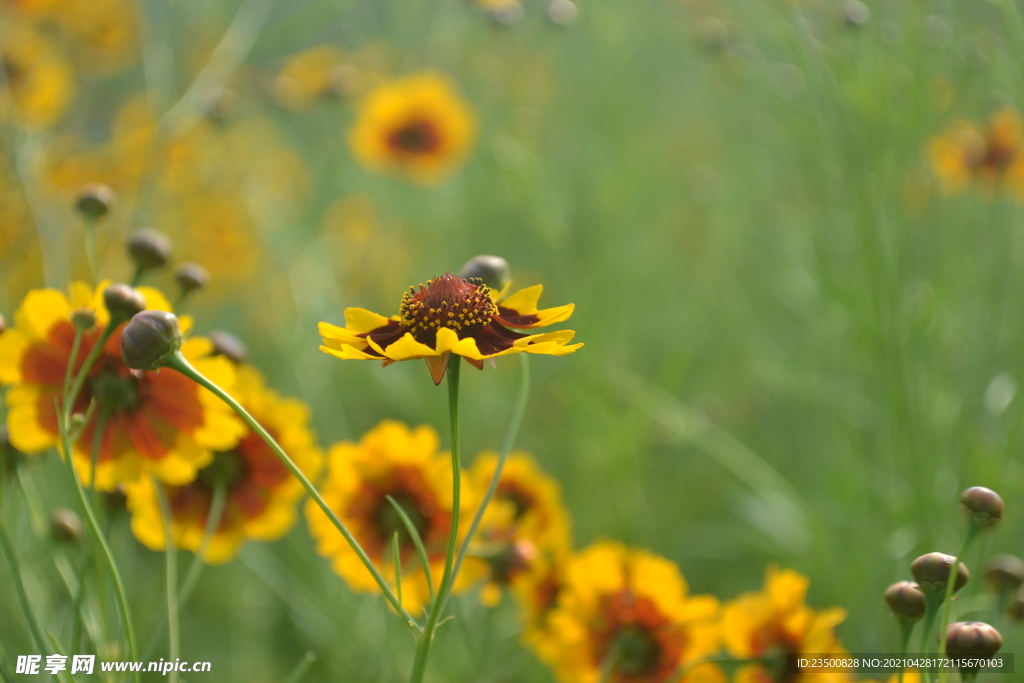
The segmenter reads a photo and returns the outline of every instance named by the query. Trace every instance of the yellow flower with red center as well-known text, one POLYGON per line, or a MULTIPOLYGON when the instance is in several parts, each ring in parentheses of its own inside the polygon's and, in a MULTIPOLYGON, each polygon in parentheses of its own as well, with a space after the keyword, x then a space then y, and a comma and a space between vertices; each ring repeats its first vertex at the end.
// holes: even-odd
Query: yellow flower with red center
MULTIPOLYGON (((175 546, 196 552, 200 547, 208 521, 215 490, 219 485, 225 488, 225 504, 220 522, 210 539, 203 559, 210 563, 221 563, 233 559, 246 539, 269 541, 281 538, 294 526, 296 502, 304 492, 303 487, 260 436, 248 429, 233 449, 215 453, 212 462, 199 471, 195 481, 179 486, 163 485, 171 512, 175 546)), ((308 478, 315 479, 322 467, 323 456, 308 425, 310 415, 308 407, 297 399, 283 397, 266 387, 264 377, 251 365, 238 365, 234 396, 283 448, 308 478)), ((136 537, 149 548, 159 551, 167 546, 164 527, 153 481, 148 477, 126 487, 127 505, 132 514, 131 527, 136 537)))
MULTIPOLYGON (((93 398, 97 405, 72 449, 74 463, 84 482, 89 483, 93 445, 97 443, 96 488, 112 491, 118 484, 132 482, 148 472, 169 483, 182 484, 194 479, 196 472, 210 462, 213 451, 234 448, 242 431, 241 423, 224 403, 191 380, 172 370, 132 371, 121 359, 120 340, 123 323, 109 336, 78 397, 73 411, 85 414, 93 398)), ((96 325, 84 332, 73 366, 76 373, 99 340, 110 318, 103 301, 104 282, 95 291, 78 281, 70 285, 70 297, 55 289, 30 290, 14 317, 15 326, 0 336, 0 384, 12 385, 7 392, 7 424, 12 444, 25 453, 36 453, 55 446, 60 441, 55 401, 61 399, 75 334, 70 312, 81 307, 95 312, 96 325)), ((182 345, 181 352, 201 372, 222 387, 232 388, 235 373, 226 358, 208 358, 211 345, 205 338, 191 338, 182 345)), ((155 289, 139 288, 149 309, 171 310, 167 300, 155 289)), ((190 322, 186 317, 181 323, 187 331, 190 322)))
POLYGON ((382 360, 384 366, 401 360, 425 359, 436 385, 443 379, 450 353, 462 356, 477 368, 482 370, 484 360, 521 352, 561 356, 573 352, 584 344, 567 345, 576 334, 569 330, 536 334, 522 334, 514 329, 535 329, 567 320, 575 309, 573 304, 540 310, 537 306, 542 290, 542 285, 531 286, 505 298, 478 280, 466 279, 448 273, 404 294, 399 315, 388 318, 361 308, 345 309, 346 326, 342 328, 325 322, 318 325, 324 343, 319 349, 342 359, 382 360))
POLYGON ((833 683, 849 680, 849 674, 838 672, 815 672, 811 674, 787 674, 786 655, 802 654, 845 655, 833 629, 845 619, 846 612, 838 607, 818 612, 804 604, 809 580, 794 571, 769 567, 763 591, 743 594, 725 607, 722 622, 722 636, 730 655, 736 658, 766 660, 771 663, 745 665, 736 674, 736 683, 833 683))
POLYGON ((718 650, 718 600, 710 595, 689 596, 685 579, 673 562, 645 551, 629 549, 617 542, 598 542, 571 558, 566 570, 566 581, 550 619, 551 630, 555 641, 547 651, 539 653, 555 668, 557 678, 565 683, 596 683, 600 680, 622 683, 726 680, 715 664, 697 665, 684 679, 680 678, 681 671, 704 660, 718 650))
MULTIPOLYGON (((490 607, 501 602, 503 588, 525 581, 529 583, 528 575, 546 575, 553 564, 564 564, 571 549, 569 516, 565 510, 557 482, 542 472, 531 457, 525 453, 514 452, 507 459, 494 495, 470 551, 470 556, 487 580, 481 592, 481 601, 490 607)), ((484 491, 489 485, 498 462, 498 454, 484 451, 474 461, 470 474, 478 491, 484 491)))
MULTIPOLYGON (((439 437, 432 428, 425 425, 412 429, 398 421, 384 421, 364 435, 358 443, 342 442, 331 447, 328 454, 328 474, 320 489, 323 498, 350 531, 384 577, 394 586, 392 547, 394 532, 399 534, 399 562, 402 568, 402 605, 411 612, 423 607, 430 598, 426 577, 413 541, 388 496, 401 506, 424 543, 434 583, 439 583, 442 574, 452 520, 452 477, 448 453, 439 452, 439 437)), ((311 534, 317 540, 317 553, 332 559, 332 567, 354 591, 379 593, 379 587, 352 548, 315 502, 309 500, 305 511, 311 534)), ((469 517, 476 497, 465 479, 462 484, 462 516, 469 517)), ((467 588, 466 573, 460 573, 455 589, 467 588)), ((460 531, 469 528, 460 518, 460 531)))
POLYGON ((986 127, 980 128, 971 122, 961 122, 932 142, 930 151, 933 168, 944 191, 948 193, 956 193, 973 183, 988 193, 1004 190, 1018 198, 1024 197, 1024 125, 1018 112, 1011 108, 1007 107, 995 112, 986 127))
POLYGON ((427 72, 384 83, 371 91, 360 105, 356 121, 349 133, 350 144, 356 157, 371 170, 398 173, 420 183, 437 182, 451 172, 466 156, 474 137, 475 125, 472 113, 457 91, 456 86, 443 74, 427 72))

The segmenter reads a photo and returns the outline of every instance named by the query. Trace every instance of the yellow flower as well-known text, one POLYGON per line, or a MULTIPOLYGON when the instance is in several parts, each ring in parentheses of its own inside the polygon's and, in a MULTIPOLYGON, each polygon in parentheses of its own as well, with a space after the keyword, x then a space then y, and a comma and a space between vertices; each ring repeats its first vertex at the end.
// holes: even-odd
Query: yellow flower
POLYGON ((932 142, 930 152, 933 168, 944 191, 948 193, 956 193, 973 183, 988 194, 1004 189, 1016 198, 1024 198, 1024 133, 1020 114, 1011 108, 1007 107, 996 112, 991 118, 986 128, 982 129, 969 122, 961 122, 932 142))
POLYGON ((0 100, 0 114, 5 118, 12 118, 31 128, 39 128, 51 125, 59 119, 70 104, 74 89, 74 75, 70 63, 60 55, 52 41, 42 32, 34 29, 25 23, 16 23, 5 33, 3 45, 0 49, 0 68, 5 69, 12 102, 0 100))
MULTIPOLYGON (((243 428, 228 407, 214 395, 178 373, 169 370, 131 371, 122 361, 120 348, 121 324, 110 336, 79 395, 74 411, 84 413, 94 397, 98 406, 72 448, 74 463, 84 482, 89 483, 93 443, 99 444, 95 486, 106 491, 151 472, 167 483, 182 484, 194 479, 196 472, 210 462, 213 450, 227 450, 235 446, 243 428)), ((75 331, 70 315, 73 309, 88 308, 95 312, 97 325, 84 332, 74 366, 77 370, 98 341, 110 317, 103 303, 104 282, 95 291, 79 281, 70 285, 70 297, 55 289, 31 290, 14 316, 15 326, 0 336, 0 384, 12 385, 7 392, 7 424, 13 446, 31 454, 55 446, 59 440, 55 402, 62 394, 75 331)), ((211 345, 207 339, 193 338, 185 342, 181 352, 205 375, 230 390, 236 373, 224 358, 208 358, 211 345)), ((160 291, 140 287, 149 309, 171 310, 160 291)), ((182 328, 189 329, 190 319, 182 318, 182 328)))
MULTIPOLYGON (((221 521, 210 541, 204 556, 206 562, 219 563, 231 560, 246 539, 269 541, 282 537, 294 526, 296 501, 303 495, 303 487, 265 442, 255 432, 247 431, 232 450, 216 452, 211 463, 199 471, 195 480, 182 486, 163 485, 172 514, 172 529, 176 547, 197 551, 203 538, 215 488, 222 480, 226 488, 226 499, 221 521)), ((299 400, 280 396, 266 387, 263 376, 251 365, 238 365, 234 396, 279 443, 309 479, 315 479, 322 467, 323 456, 308 425, 310 409, 299 400)), ((136 537, 149 548, 159 551, 167 546, 159 505, 152 480, 144 478, 126 487, 127 505, 132 514, 131 527, 136 537)))
POLYGON ((430 71, 385 83, 370 92, 360 106, 356 121, 348 134, 355 157, 373 171, 396 172, 418 182, 431 183, 439 181, 463 161, 473 140, 475 124, 468 106, 457 93, 455 85, 444 75, 430 71))
POLYGON ((336 93, 339 85, 340 70, 344 65, 344 54, 339 48, 328 45, 322 45, 301 52, 292 56, 284 63, 274 80, 272 87, 275 98, 285 107, 292 110, 300 110, 309 106, 319 97, 336 93))
MULTIPOLYGON (((566 581, 550 619, 554 642, 549 650, 539 653, 555 668, 557 678, 565 683, 596 683, 602 679, 602 669, 608 670, 605 680, 616 683, 679 681, 680 669, 704 660, 718 649, 717 599, 710 595, 689 596, 686 582, 674 563, 648 552, 628 549, 617 542, 598 542, 571 559, 567 568, 566 581)), ((726 681, 717 666, 707 664, 685 677, 687 681, 726 681)))
POLYGON ((575 336, 573 330, 535 334, 523 334, 508 328, 533 329, 564 321, 570 317, 574 309, 574 304, 539 310, 537 304, 542 291, 541 285, 526 288, 505 299, 477 280, 469 280, 447 273, 403 294, 399 315, 388 318, 362 308, 349 308, 345 310, 346 324, 343 328, 322 321, 318 327, 324 343, 319 349, 342 359, 382 360, 384 366, 401 360, 425 359, 436 385, 443 379, 450 352, 462 356, 480 370, 483 360, 520 352, 561 356, 573 352, 583 344, 566 345, 575 336))
MULTIPOLYGON (((452 478, 448 455, 438 451, 439 439, 435 431, 426 425, 412 429, 397 421, 384 421, 362 437, 359 443, 344 442, 333 445, 328 454, 328 475, 320 490, 325 501, 352 533, 383 576, 393 584, 392 536, 398 531, 403 605, 410 612, 423 607, 429 599, 426 578, 413 542, 387 496, 393 498, 402 508, 423 540, 435 585, 440 581, 452 522, 452 478)), ((380 589, 354 551, 315 502, 309 500, 305 511, 311 534, 317 542, 317 552, 332 559, 333 569, 357 592, 376 592, 380 589)), ((462 515, 469 515, 476 498, 464 480, 462 487, 462 515)), ((460 574, 456 589, 467 588, 466 574, 460 574)), ((460 529, 465 530, 469 524, 460 522, 460 529)))
POLYGON ((763 591, 743 594, 725 607, 722 623, 722 636, 730 655, 737 658, 771 660, 773 664, 746 666, 737 671, 736 683, 834 683, 851 680, 847 673, 786 674, 786 655, 806 653, 845 654, 834 632, 834 627, 845 619, 846 613, 840 607, 818 612, 803 604, 809 583, 808 579, 791 570, 780 570, 773 566, 768 568, 763 591))
MULTIPOLYGON (((479 571, 488 578, 481 592, 481 601, 490 607, 501 603, 502 588, 524 582, 533 583, 547 575, 553 564, 564 564, 571 549, 569 517, 563 506, 558 483, 543 473, 528 454, 515 452, 507 459, 493 497, 470 551, 471 563, 481 565, 479 571)), ((485 491, 493 476, 498 460, 497 453, 483 452, 474 461, 470 474, 478 491, 485 491)))

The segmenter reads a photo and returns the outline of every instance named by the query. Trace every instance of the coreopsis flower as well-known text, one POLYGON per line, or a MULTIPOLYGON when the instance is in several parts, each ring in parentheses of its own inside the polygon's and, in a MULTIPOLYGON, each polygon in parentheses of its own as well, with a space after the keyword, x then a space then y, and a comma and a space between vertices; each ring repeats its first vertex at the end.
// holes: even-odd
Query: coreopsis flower
MULTIPOLYGON (((211 461, 214 450, 228 450, 236 445, 243 428, 230 409, 212 394, 181 374, 169 371, 132 371, 122 361, 120 338, 125 325, 121 324, 110 334, 73 407, 74 412, 85 414, 92 399, 98 404, 72 448, 73 461, 83 481, 89 484, 93 444, 98 444, 95 487, 108 491, 150 472, 167 483, 182 484, 194 478, 197 471, 211 461)), ((56 403, 62 396, 68 364, 77 372, 101 337, 110 317, 103 299, 104 282, 94 291, 85 283, 75 282, 69 287, 69 297, 55 289, 31 290, 14 316, 15 326, 0 337, 0 384, 11 385, 5 398, 9 409, 7 423, 12 444, 24 453, 36 453, 58 445, 59 437, 56 403), (78 309, 92 310, 92 326, 83 332, 77 358, 71 359, 75 329, 71 314, 78 309)), ((208 358, 211 343, 201 337, 185 341, 180 350, 196 368, 219 385, 232 388, 235 374, 229 362, 222 358, 208 358)), ((148 309, 171 310, 167 300, 155 289, 139 288, 148 309)), ((183 317, 182 324, 187 330, 190 320, 183 317)))
MULTIPOLYGON (((232 560, 246 539, 269 541, 281 538, 293 527, 296 520, 296 504, 304 491, 303 487, 260 436, 247 429, 234 448, 214 453, 213 460, 199 471, 194 481, 178 486, 162 484, 170 507, 175 546, 198 552, 208 521, 215 490, 219 486, 225 487, 225 504, 221 519, 209 541, 203 559, 211 564, 232 560)), ((250 365, 239 365, 233 395, 284 449, 308 478, 315 479, 323 466, 323 455, 308 424, 310 415, 308 407, 299 400, 282 396, 267 387, 260 372, 250 365)), ((136 537, 149 548, 159 550, 166 548, 166 538, 154 482, 149 478, 143 478, 126 488, 127 506, 132 515, 131 527, 136 537)))
MULTIPOLYGON (((515 452, 508 457, 486 515, 470 550, 470 556, 487 578, 479 596, 486 606, 500 604, 503 589, 523 581, 529 582, 527 575, 546 575, 552 565, 565 563, 571 548, 569 515, 564 508, 558 483, 542 472, 531 457, 525 453, 515 452)), ((478 491, 485 491, 490 482, 498 462, 498 454, 484 451, 474 461, 470 474, 478 491)))
POLYGON ((710 595, 690 596, 684 578, 675 563, 646 551, 629 549, 616 542, 598 542, 571 558, 566 569, 566 581, 550 619, 553 642, 547 651, 539 652, 555 669, 557 678, 565 683, 596 683, 600 680, 622 683, 726 680, 715 664, 698 665, 682 680, 680 671, 703 660, 718 650, 718 600, 710 595))
POLYGON ((574 352, 583 344, 567 345, 576 333, 567 330, 537 334, 524 334, 514 330, 540 328, 569 319, 574 309, 572 304, 541 310, 536 307, 542 291, 541 284, 529 287, 505 298, 478 280, 462 278, 448 273, 406 291, 401 302, 399 315, 388 318, 361 308, 345 309, 346 326, 342 328, 325 322, 318 325, 324 343, 319 349, 342 359, 382 360, 384 366, 401 360, 425 359, 436 385, 443 379, 450 353, 461 356, 480 370, 484 361, 519 352, 561 356, 574 352))
POLYGON ((969 122, 961 122, 934 140, 930 149, 932 165, 944 191, 948 193, 957 193, 972 184, 987 193, 1006 191, 1017 198, 1024 197, 1024 127, 1019 112, 1011 108, 1007 107, 996 112, 984 128, 969 122))
POLYGON ((439 73, 425 72, 385 83, 370 91, 360 105, 356 121, 350 131, 349 138, 355 156, 371 170, 396 173, 421 183, 434 183, 444 178, 462 162, 468 153, 474 137, 475 125, 472 113, 449 78, 439 73))
MULTIPOLYGON (((384 421, 362 436, 358 443, 342 442, 331 447, 328 454, 328 474, 320 489, 324 500, 351 532, 385 578, 394 585, 393 535, 398 531, 403 607, 412 612, 424 606, 430 597, 427 581, 414 543, 388 495, 400 505, 423 541, 435 585, 440 583, 452 521, 452 478, 448 454, 439 451, 439 436, 430 426, 411 428, 397 421, 384 421)), ((333 568, 354 591, 379 593, 379 587, 352 548, 315 502, 307 501, 305 511, 311 534, 317 542, 317 552, 331 559, 333 568)), ((466 479, 462 485, 462 515, 469 517, 473 508, 475 496, 466 479)), ((467 574, 460 574, 455 589, 468 587, 467 574)), ((468 529, 468 523, 460 523, 460 530, 468 529)))
POLYGON ((834 627, 845 619, 846 613, 842 608, 833 608, 819 612, 805 605, 804 600, 809 583, 808 579, 794 571, 769 567, 763 591, 743 594, 725 607, 722 622, 722 638, 731 656, 741 659, 758 659, 766 663, 745 665, 736 672, 735 683, 836 683, 850 680, 848 674, 840 672, 787 673, 787 656, 801 653, 840 656, 845 653, 834 632, 834 627))

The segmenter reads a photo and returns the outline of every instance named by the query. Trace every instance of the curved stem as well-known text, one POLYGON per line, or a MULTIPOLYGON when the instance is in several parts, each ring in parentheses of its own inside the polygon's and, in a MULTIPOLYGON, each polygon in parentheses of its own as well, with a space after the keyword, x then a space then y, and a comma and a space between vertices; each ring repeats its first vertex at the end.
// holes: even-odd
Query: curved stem
POLYGON ((520 391, 498 460, 488 488, 480 505, 474 516, 460 549, 452 573, 457 576, 468 551, 472 539, 475 535, 484 514, 498 487, 505 463, 515 443, 521 424, 529 394, 530 386, 529 360, 526 354, 518 354, 521 358, 522 377, 520 391))
POLYGON ((97 219, 92 216, 86 216, 84 220, 85 236, 85 247, 89 269, 94 283, 99 282, 99 275, 96 242, 96 231, 97 219))
MULTIPOLYGON (((180 630, 178 617, 176 549, 173 536, 173 526, 171 509, 162 483, 154 477, 152 481, 160 509, 165 539, 166 596, 167 606, 168 640, 169 661, 174 661, 179 657, 180 647, 180 630)), ((171 670, 170 678, 171 683, 177 683, 177 671, 171 670)))
POLYGON ((195 369, 180 353, 176 353, 167 360, 167 366, 192 379, 218 397, 233 409, 246 423, 251 429, 261 437, 303 486, 311 497, 349 543, 382 591, 384 596, 395 609, 409 628, 419 634, 420 628, 404 608, 362 547, 304 474, 270 434, 230 395, 195 369))
POLYGON ((419 683, 423 680, 430 651, 439 620, 454 582, 454 562, 458 547, 458 533, 461 499, 461 468, 458 401, 461 360, 460 356, 453 354, 449 358, 447 375, 448 379, 450 442, 453 481, 452 510, 452 519, 443 574, 436 598, 432 604, 423 631, 423 635, 417 647, 410 683, 419 683))
MULTIPOLYGON (((949 622, 952 598, 959 570, 961 559, 965 554, 971 542, 979 531, 980 527, 976 521, 972 518, 952 567, 946 584, 942 618, 939 632, 940 652, 944 657, 946 653, 946 643, 945 632, 949 622)), ((948 671, 941 671, 939 678, 940 683, 945 683, 948 679, 948 671)))
POLYGON ((25 590, 19 564, 4 526, 0 520, 0 549, 9 567, 16 595, 25 617, 33 640, 41 653, 50 654, 51 651, 49 647, 34 613, 25 590))
MULTIPOLYGON (((119 323, 112 318, 108 324, 85 360, 73 382, 64 402, 63 409, 65 425, 69 422, 71 411, 89 373, 102 352, 107 341, 119 323)), ((73 363, 74 359, 69 362, 73 363)))

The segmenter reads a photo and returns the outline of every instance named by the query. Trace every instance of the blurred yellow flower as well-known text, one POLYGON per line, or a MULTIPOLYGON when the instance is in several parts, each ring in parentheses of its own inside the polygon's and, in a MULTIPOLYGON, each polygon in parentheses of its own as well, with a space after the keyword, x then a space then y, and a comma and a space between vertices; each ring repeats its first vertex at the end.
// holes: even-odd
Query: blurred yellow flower
MULTIPOLYGON (((411 612, 419 611, 429 600, 427 581, 414 544, 398 514, 386 496, 391 496, 402 508, 423 540, 435 584, 441 580, 452 519, 452 478, 448 454, 438 451, 439 439, 435 431, 426 425, 412 429, 397 421, 384 421, 364 435, 358 443, 344 442, 336 444, 329 450, 327 479, 321 484, 320 491, 325 501, 352 533, 382 574, 394 585, 392 537, 398 531, 400 562, 402 569, 402 605, 411 612)), ((353 550, 315 502, 309 500, 305 511, 311 534, 317 542, 317 553, 332 559, 333 569, 357 592, 379 592, 379 587, 353 550)), ((476 497, 466 481, 462 485, 462 515, 470 514, 476 497)), ((471 582, 461 572, 454 588, 464 590, 471 582)), ((460 530, 469 526, 460 522, 460 530)))
POLYGON ((847 613, 839 607, 817 612, 803 604, 809 583, 808 579, 791 570, 780 570, 774 566, 768 568, 763 591, 743 594, 725 607, 722 622, 722 637, 731 656, 741 659, 770 660, 770 664, 753 664, 742 667, 736 674, 735 683, 837 683, 851 680, 847 673, 787 674, 786 656, 799 653, 845 654, 834 632, 834 627, 845 619, 847 613))
POLYGON ((555 668, 557 678, 565 683, 596 683, 600 680, 618 683, 697 681, 726 681, 723 673, 713 663, 696 667, 683 680, 679 676, 680 669, 700 662, 717 651, 719 642, 717 618, 719 601, 711 595, 689 596, 686 581, 674 563, 646 551, 628 549, 618 542, 597 542, 570 559, 567 569, 566 582, 550 619, 554 642, 548 651, 539 653, 555 668))
POLYGON ((1024 127, 1019 112, 1007 107, 996 111, 985 128, 980 128, 971 122, 961 122, 931 142, 930 153, 933 168, 945 193, 957 193, 972 184, 990 195, 1003 191, 1018 199, 1024 198, 1024 127))
POLYGON ((274 79, 272 89, 274 96, 281 105, 292 110, 300 110, 308 107, 319 98, 328 95, 341 94, 345 86, 345 56, 342 50, 334 46, 322 45, 301 52, 292 56, 284 63, 274 79))
POLYGON ((576 333, 567 330, 537 334, 523 334, 508 328, 534 329, 564 321, 572 315, 574 304, 541 310, 536 307, 543 289, 541 285, 532 286, 505 298, 478 280, 469 280, 447 273, 408 291, 403 297, 399 316, 385 317, 362 308, 345 309, 346 327, 342 328, 325 322, 318 324, 324 344, 319 348, 326 353, 344 359, 382 360, 384 367, 397 361, 425 359, 435 384, 442 382, 450 353, 458 354, 479 369, 483 369, 483 361, 519 352, 560 356, 574 352, 584 344, 567 345, 576 333))
POLYGON ((62 116, 70 103, 74 92, 74 73, 70 64, 60 53, 54 42, 49 36, 25 23, 16 22, 6 30, 0 54, 0 65, 6 73, 8 87, 12 101, 0 98, 0 117, 17 122, 29 128, 42 128, 52 125, 62 116))
POLYGON ((395 172, 417 182, 429 184, 440 181, 462 162, 468 153, 475 134, 475 122, 469 107, 458 93, 455 85, 444 75, 431 71, 384 83, 369 93, 360 105, 356 121, 349 133, 349 139, 355 156, 372 171, 395 172))
MULTIPOLYGON (((564 564, 571 550, 569 517, 562 502, 560 489, 556 481, 542 472, 531 457, 524 453, 516 452, 509 455, 485 517, 470 550, 470 561, 480 565, 480 572, 488 578, 480 593, 482 603, 491 607, 501 602, 503 588, 522 582, 534 583, 526 575, 546 575, 552 564, 564 564)), ((478 454, 469 473, 479 491, 485 491, 493 476, 499 457, 492 451, 478 454)))
MULTIPOLYGON (((206 562, 219 563, 231 560, 246 539, 269 541, 282 537, 294 526, 296 502, 304 492, 302 486, 265 442, 248 429, 233 450, 215 452, 211 463, 199 470, 195 480, 182 486, 164 485, 172 515, 172 528, 176 547, 198 552, 207 523, 214 491, 220 481, 226 488, 226 500, 223 514, 204 555, 206 562)), ((234 396, 278 442, 310 479, 315 479, 322 467, 323 456, 308 425, 310 409, 298 399, 284 398, 265 386, 265 379, 253 366, 236 365, 237 381, 234 396)), ((131 527, 136 537, 149 548, 159 551, 167 546, 155 486, 150 478, 144 478, 126 487, 127 505, 132 514, 131 527)))
MULTIPOLYGON (((72 448, 74 463, 83 481, 89 484, 93 443, 99 444, 95 487, 106 491, 150 473, 169 483, 182 484, 194 479, 196 472, 210 462, 213 451, 234 448, 243 426, 223 402, 191 380, 171 371, 132 371, 122 362, 120 345, 123 323, 110 335, 79 396, 73 410, 84 414, 93 398, 98 405, 72 448)), ((7 424, 11 443, 24 453, 36 453, 57 445, 59 439, 55 401, 61 396, 69 362, 77 371, 97 342, 110 317, 103 302, 104 282, 94 291, 85 283, 75 282, 70 285, 70 297, 55 289, 31 290, 14 315, 15 326, 0 336, 0 385, 11 385, 5 397, 8 407, 7 424), (95 311, 96 325, 83 333, 77 358, 71 359, 75 330, 69 314, 80 307, 95 311)), ((209 358, 210 343, 201 337, 186 340, 181 352, 204 374, 230 391, 236 374, 224 358, 209 358)), ((171 310, 167 301, 156 289, 140 288, 149 309, 171 310)), ((182 327, 187 330, 191 320, 182 318, 182 327)))

